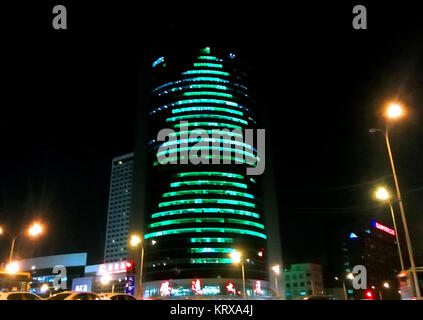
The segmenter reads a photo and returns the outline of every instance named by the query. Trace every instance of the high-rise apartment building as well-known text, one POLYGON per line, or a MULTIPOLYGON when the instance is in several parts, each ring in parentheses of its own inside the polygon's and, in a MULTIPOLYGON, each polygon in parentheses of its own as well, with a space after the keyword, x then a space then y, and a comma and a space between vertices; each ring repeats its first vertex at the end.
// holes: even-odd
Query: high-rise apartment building
POLYGON ((130 153, 112 159, 112 165, 110 183, 109 199, 107 223, 105 248, 104 257, 104 262, 108 262, 123 261, 127 259, 128 253, 128 239, 131 210, 131 206, 133 171, 133 167, 134 153, 130 153))
POLYGON ((322 269, 321 265, 313 263, 302 263, 290 265, 290 268, 284 271, 284 282, 286 296, 289 300, 293 299, 294 300, 307 295, 323 295, 324 291, 322 269))

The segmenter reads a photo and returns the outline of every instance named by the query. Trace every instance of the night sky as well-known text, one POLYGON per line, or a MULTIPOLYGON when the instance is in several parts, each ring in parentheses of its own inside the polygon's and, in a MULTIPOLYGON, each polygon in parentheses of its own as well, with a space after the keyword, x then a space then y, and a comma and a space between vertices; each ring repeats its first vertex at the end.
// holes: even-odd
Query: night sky
MULTIPOLYGON (((55 31, 51 26, 53 4, 9 9, 21 13, 22 23, 16 23, 6 9, 2 11, 3 30, 4 78, 1 125, 2 151, 0 170, 0 224, 17 232, 36 217, 48 225, 46 234, 37 241, 18 240, 16 254, 23 257, 76 252, 89 252, 88 263, 100 263, 103 257, 111 158, 133 150, 140 58, 146 49, 156 51, 165 44, 180 47, 216 44, 236 49, 246 56, 255 70, 258 99, 268 119, 266 138, 272 141, 282 228, 283 253, 288 263, 325 260, 324 233, 352 217, 362 217, 370 212, 380 216, 389 211, 370 198, 374 184, 393 183, 383 137, 369 134, 368 128, 384 126, 381 115, 383 104, 397 98, 408 108, 408 115, 392 127, 391 141, 416 255, 420 254, 419 265, 423 264, 423 109, 423 28, 418 8, 403 1, 395 6, 368 5, 368 30, 354 30, 351 25, 353 3, 335 5, 324 2, 312 5, 286 5, 282 8, 236 6, 214 6, 205 11, 198 3, 192 8, 175 4, 171 7, 95 2, 90 5, 64 1, 68 11, 68 31, 55 31)), ((1 257, 7 257, 9 242, 0 238, 1 257)))

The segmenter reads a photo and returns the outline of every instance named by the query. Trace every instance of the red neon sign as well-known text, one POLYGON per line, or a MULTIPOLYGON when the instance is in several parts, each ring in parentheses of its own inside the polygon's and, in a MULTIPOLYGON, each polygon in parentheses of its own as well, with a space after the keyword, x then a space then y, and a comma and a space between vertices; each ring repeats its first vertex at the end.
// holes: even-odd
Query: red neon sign
POLYGON ((160 292, 161 296, 169 296, 171 292, 172 289, 169 282, 167 281, 163 281, 160 286, 160 292))
POLYGON ((227 293, 230 294, 235 294, 236 290, 235 292, 235 287, 233 283, 231 282, 229 282, 226 286, 227 293))
POLYGON ((378 229, 383 231, 392 235, 395 235, 395 231, 392 229, 379 223, 375 221, 374 222, 374 227, 378 229))
POLYGON ((98 275, 109 274, 125 273, 132 265, 133 264, 129 261, 120 261, 122 262, 118 262, 105 264, 100 265, 97 273, 98 275))
POLYGON ((192 280, 191 285, 191 289, 194 293, 198 294, 202 294, 201 285, 201 281, 198 279, 194 279, 196 280, 192 280))

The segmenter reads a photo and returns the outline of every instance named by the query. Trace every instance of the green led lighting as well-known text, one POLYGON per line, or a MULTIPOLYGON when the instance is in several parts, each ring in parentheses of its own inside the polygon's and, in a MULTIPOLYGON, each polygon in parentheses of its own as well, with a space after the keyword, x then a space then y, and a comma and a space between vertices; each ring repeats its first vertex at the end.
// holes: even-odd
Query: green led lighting
POLYGON ((228 264, 233 262, 231 258, 192 258, 191 261, 191 263, 195 264, 200 263, 209 263, 207 264, 214 263, 221 263, 228 264))
POLYGON ((223 68, 222 64, 212 63, 194 63, 194 67, 206 67, 219 68, 223 68))
POLYGON ((227 177, 240 179, 244 179, 244 176, 239 174, 222 172, 186 172, 184 173, 179 173, 178 172, 177 177, 181 177, 204 176, 210 176, 227 177))
POLYGON ((230 74, 226 72, 222 71, 212 70, 190 70, 182 73, 183 75, 200 74, 211 74, 220 75, 229 76, 230 74))
MULTIPOLYGON (((220 129, 215 129, 211 130, 205 130, 209 135, 218 134, 222 136, 231 136, 236 137, 243 138, 241 134, 230 132, 220 131, 220 129)), ((193 130, 189 130, 187 131, 182 131, 171 133, 170 132, 169 136, 177 136, 184 135, 184 134, 188 136, 189 135, 193 132, 195 131, 193 130)))
POLYGON ((154 213, 151 217, 154 218, 162 217, 166 216, 182 214, 193 213, 221 213, 236 214, 246 216, 250 216, 255 218, 259 218, 259 214, 250 211, 233 209, 225 208, 185 208, 187 209, 172 210, 154 213))
POLYGON ((255 204, 248 202, 235 200, 223 199, 184 199, 182 200, 178 200, 163 202, 159 203, 158 207, 165 207, 175 205, 196 204, 214 203, 221 204, 227 204, 239 206, 244 206, 248 207, 255 208, 255 204))
POLYGON ((167 117, 166 122, 171 122, 184 120, 196 118, 211 118, 227 120, 241 123, 247 125, 248 125, 248 122, 244 120, 238 118, 220 115, 210 114, 196 114, 194 115, 187 115, 174 117, 168 118, 167 117))
POLYGON ((176 124, 172 126, 175 128, 179 128, 182 126, 192 126, 196 127, 205 126, 224 127, 230 128, 233 129, 237 129, 242 130, 242 127, 235 125, 225 123, 207 122, 193 122, 195 123, 190 123, 182 125, 180 124, 176 124))
POLYGON ((194 91, 192 92, 187 92, 183 93, 183 96, 199 96, 204 95, 222 97, 233 98, 233 95, 231 94, 223 93, 219 92, 207 91, 194 91))
POLYGON ((153 223, 149 224, 149 228, 155 228, 164 226, 177 224, 194 223, 229 223, 245 225, 256 227, 262 229, 264 229, 264 225, 262 224, 246 220, 235 219, 229 218, 182 218, 184 219, 179 219, 167 220, 153 223))
POLYGON ((201 98, 197 98, 199 99, 194 99, 180 100, 176 102, 170 104, 170 106, 180 105, 194 103, 211 103, 222 104, 242 108, 242 106, 237 103, 230 101, 223 100, 219 99, 201 98))
MULTIPOLYGON (((258 165, 254 162, 249 162, 244 159, 236 157, 217 155, 219 156, 213 155, 210 155, 206 156, 200 156, 197 158, 204 159, 214 159, 227 160, 234 161, 238 163, 248 164, 252 166, 256 166, 258 165)), ((186 158, 185 156, 174 156, 176 157, 172 157, 166 158, 167 163, 175 161, 182 160, 186 158)), ((153 166, 157 166, 159 164, 158 160, 153 163, 153 166)), ((259 161, 259 158, 257 158, 257 161, 259 161)))
POLYGON ((228 190, 213 190, 207 189, 209 190, 187 190, 179 191, 164 193, 163 192, 162 197, 169 197, 185 195, 196 194, 196 195, 201 194, 212 194, 227 195, 236 196, 254 199, 254 196, 250 194, 236 191, 228 190))
POLYGON ((213 111, 224 112, 238 115, 242 116, 243 114, 243 112, 226 108, 216 107, 204 106, 206 107, 198 106, 196 107, 190 107, 174 109, 172 110, 172 114, 179 113, 187 112, 191 112, 196 111, 194 112, 203 111, 213 111))
POLYGON ((234 152, 242 155, 246 155, 251 157, 254 158, 255 156, 251 153, 243 150, 239 150, 235 148, 218 147, 210 146, 190 146, 192 147, 175 148, 169 149, 162 151, 156 153, 157 157, 158 157, 165 154, 169 154, 176 153, 182 151, 203 150, 214 150, 225 151, 234 152))
POLYGON ((249 149, 254 150, 252 146, 248 144, 234 140, 223 139, 207 138, 195 137, 197 138, 185 139, 171 140, 162 144, 161 147, 164 147, 173 145, 177 145, 187 143, 193 143, 201 141, 204 142, 210 142, 215 143, 217 142, 225 144, 233 144, 244 147, 249 149))
POLYGON ((231 248, 215 248, 206 247, 202 248, 190 248, 190 253, 231 253, 235 251, 235 249, 231 248))
POLYGON ((230 186, 242 188, 247 189, 247 185, 243 183, 234 182, 226 181, 205 180, 196 180, 194 181, 184 181, 174 182, 169 185, 172 187, 188 186, 197 185, 211 185, 226 186, 230 186))
POLYGON ((212 60, 217 61, 218 59, 217 57, 211 56, 198 56, 198 59, 203 60, 212 60))
POLYGON ((233 89, 229 87, 221 85, 203 84, 193 84, 188 86, 190 87, 188 88, 195 89, 213 89, 229 91, 233 91, 233 89))
POLYGON ((204 237, 202 238, 191 238, 190 241, 192 243, 215 243, 232 243, 234 239, 230 238, 216 238, 204 237))
POLYGON ((202 227, 201 227, 196 228, 190 228, 174 229, 159 231, 147 234, 143 237, 146 239, 177 234, 192 233, 201 233, 205 232, 216 233, 233 233, 237 234, 248 235, 258 237, 265 239, 267 238, 265 234, 259 232, 248 230, 243 229, 227 228, 202 227))

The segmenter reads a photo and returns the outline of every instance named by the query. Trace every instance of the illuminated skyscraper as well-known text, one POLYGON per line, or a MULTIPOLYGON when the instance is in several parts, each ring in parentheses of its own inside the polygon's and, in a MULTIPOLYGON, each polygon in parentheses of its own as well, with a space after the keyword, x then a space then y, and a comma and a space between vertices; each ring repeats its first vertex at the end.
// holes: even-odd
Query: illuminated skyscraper
POLYGON ((241 252, 245 270, 247 295, 268 295, 268 273, 266 241, 267 237, 260 193, 261 176, 247 174, 245 168, 255 166, 260 160, 254 142, 246 141, 244 135, 245 129, 256 129, 256 105, 248 73, 248 66, 233 52, 214 52, 209 48, 204 48, 197 54, 159 57, 152 63, 152 86, 148 114, 148 186, 144 226, 144 243, 145 253, 143 273, 144 296, 166 295, 219 294, 242 294, 241 265, 233 263, 230 254, 236 250, 241 252), (159 141, 158 132, 166 128, 171 129, 165 140, 159 141), (225 130, 220 136, 213 136, 213 130, 225 130), (193 152, 197 155, 198 164, 191 163, 193 152), (195 129, 202 129, 202 137, 195 136, 195 129), (159 156, 171 162, 163 165, 159 156))
POLYGON ((123 261, 127 259, 128 251, 128 238, 131 207, 133 169, 133 153, 129 153, 112 159, 112 164, 109 195, 108 214, 106 232, 106 240, 105 245, 104 262, 108 262, 123 261))

